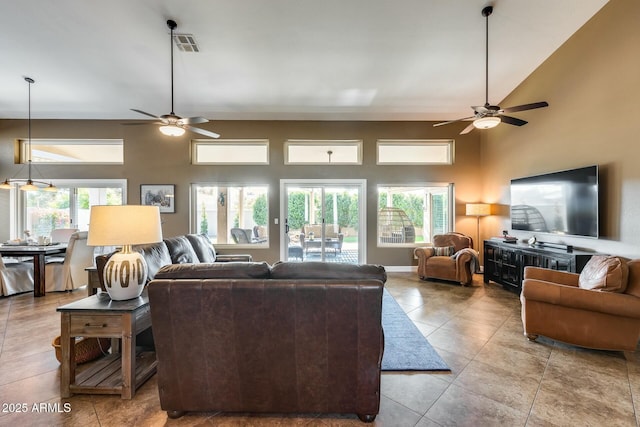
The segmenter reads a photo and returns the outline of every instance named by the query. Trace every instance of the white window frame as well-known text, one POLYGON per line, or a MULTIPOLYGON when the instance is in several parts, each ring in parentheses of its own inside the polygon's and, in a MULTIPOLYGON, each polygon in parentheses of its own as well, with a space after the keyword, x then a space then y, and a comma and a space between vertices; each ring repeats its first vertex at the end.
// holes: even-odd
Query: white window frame
POLYGON ((379 195, 381 188, 394 187, 415 188, 417 189, 431 187, 441 187, 447 189, 448 205, 448 212, 447 219, 448 227, 447 232, 453 232, 455 216, 455 188, 453 183, 443 182, 422 182, 418 183, 382 183, 377 185, 376 190, 376 243, 377 247, 392 247, 396 248, 401 247, 416 247, 423 246, 431 242, 427 241, 408 243, 382 243, 378 234, 380 227, 378 223, 379 218, 378 213, 382 207, 379 204, 379 195))
MULTIPOLYGON (((221 187, 265 187, 267 190, 267 222, 266 226, 268 229, 271 208, 269 204, 269 197, 271 189, 269 185, 264 183, 249 183, 227 182, 198 182, 190 184, 189 221, 189 227, 190 233, 197 233, 200 219, 198 217, 197 194, 198 187, 206 186, 221 187)), ((225 243, 214 243, 215 248, 238 249, 268 249, 271 244, 271 236, 267 234, 267 242, 247 244, 225 243)), ((232 228, 227 223, 227 232, 232 228)))
MULTIPOLYGON (((25 218, 26 212, 26 193, 14 187, 10 190, 10 234, 11 238, 22 237, 26 222, 25 218)), ((80 187, 84 188, 99 187, 118 187, 122 188, 122 205, 127 203, 127 179, 86 179, 82 180, 60 179, 47 180, 52 183, 57 187, 66 188, 76 188, 80 187)), ((73 199, 73 195, 70 195, 70 206, 76 205, 73 199)))
POLYGON ((288 139, 284 145, 284 161, 285 165, 362 165, 363 140, 316 140, 288 139), (314 158, 307 161, 290 161, 290 150, 294 147, 298 147, 300 146, 307 147, 311 146, 324 147, 328 151, 335 152, 341 148, 348 147, 356 147, 357 151, 356 155, 357 157, 355 161, 341 162, 336 162, 335 159, 331 161, 329 160, 330 156, 327 152, 326 161, 319 158, 314 158))
POLYGON ((191 143, 191 156, 193 165, 269 165, 269 139, 220 139, 213 141, 209 139, 194 139, 191 143), (253 160, 249 159, 245 161, 226 161, 222 159, 219 161, 200 161, 198 158, 198 147, 233 147, 235 146, 244 149, 248 147, 259 148, 266 148, 265 158, 263 159, 253 160))
POLYGON ((31 139, 31 152, 29 152, 29 141, 26 139, 16 139, 18 145, 20 154, 19 158, 21 163, 27 163, 29 159, 32 159, 32 152, 39 146, 45 145, 50 146, 60 145, 71 146, 75 145, 84 146, 92 146, 117 145, 121 147, 122 151, 122 158, 118 161, 105 161, 103 156, 95 155, 96 161, 57 161, 53 160, 49 161, 42 161, 32 160, 32 164, 53 165, 88 165, 107 164, 111 165, 116 164, 124 164, 124 139, 60 139, 40 138, 38 139, 31 139))
POLYGON ((451 139, 443 140, 438 140, 422 139, 418 140, 410 139, 377 139, 376 156, 376 165, 451 165, 454 163, 455 151, 455 140, 451 139), (435 147, 447 147, 447 158, 445 161, 419 160, 419 154, 412 155, 405 161, 387 161, 382 158, 381 147, 391 147, 396 151, 404 148, 416 149, 420 147, 435 147))

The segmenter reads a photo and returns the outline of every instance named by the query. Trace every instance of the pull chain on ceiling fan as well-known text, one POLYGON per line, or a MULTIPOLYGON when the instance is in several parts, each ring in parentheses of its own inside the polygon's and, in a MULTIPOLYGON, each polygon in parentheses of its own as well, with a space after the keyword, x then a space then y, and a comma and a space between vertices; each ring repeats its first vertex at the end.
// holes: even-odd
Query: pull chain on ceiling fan
POLYGON ((514 117, 504 115, 504 113, 509 113, 547 107, 548 103, 543 101, 534 103, 505 108, 495 105, 491 105, 488 100, 488 84, 489 80, 488 73, 488 64, 489 60, 488 47, 488 34, 489 28, 488 19, 493 11, 493 6, 487 6, 482 9, 482 15, 486 18, 485 33, 485 104, 482 106, 474 106, 470 107, 474 110, 474 115, 469 117, 434 124, 435 127, 462 121, 474 120, 459 134, 466 134, 470 132, 475 128, 484 129, 492 128, 498 125, 502 122, 510 125, 521 126, 528 122, 514 117))
POLYGON ((171 113, 159 116, 137 109, 130 109, 141 114, 155 118, 160 120, 160 131, 164 134, 170 136, 181 136, 188 130, 206 136, 213 138, 219 138, 220 135, 214 132, 191 126, 193 124, 205 123, 210 121, 202 117, 197 117, 183 118, 175 114, 174 109, 174 66, 173 55, 174 31, 177 26, 176 22, 172 20, 168 20, 167 25, 170 30, 171 66, 171 113))

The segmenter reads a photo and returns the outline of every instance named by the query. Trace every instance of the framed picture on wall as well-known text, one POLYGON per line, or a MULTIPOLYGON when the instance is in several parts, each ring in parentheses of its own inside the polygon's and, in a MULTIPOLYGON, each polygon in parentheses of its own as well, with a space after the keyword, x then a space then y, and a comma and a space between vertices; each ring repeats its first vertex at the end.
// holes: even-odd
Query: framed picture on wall
POLYGON ((175 213, 175 185, 170 184, 156 185, 148 185, 144 184, 140 186, 141 204, 144 205, 158 206, 161 213, 175 213))

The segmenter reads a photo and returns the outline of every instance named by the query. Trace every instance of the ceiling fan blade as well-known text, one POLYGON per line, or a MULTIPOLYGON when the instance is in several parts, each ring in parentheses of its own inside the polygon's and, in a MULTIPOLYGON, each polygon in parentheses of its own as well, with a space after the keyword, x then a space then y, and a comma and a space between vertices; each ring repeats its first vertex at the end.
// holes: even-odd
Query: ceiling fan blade
POLYGON ((468 133, 472 131, 475 127, 473 123, 470 123, 467 127, 460 132, 460 135, 463 135, 468 133))
POLYGON ((502 109, 503 112, 511 113, 539 108, 546 107, 549 105, 547 102, 536 102, 538 103, 525 104, 521 105, 502 109))
POLYGON ((210 121, 202 117, 190 117, 188 118, 183 118, 179 120, 180 123, 185 124, 196 124, 205 123, 210 121))
POLYGON ((469 117, 463 118, 450 121, 443 122, 434 124, 433 126, 436 127, 445 125, 458 122, 461 121, 469 120, 475 118, 475 116, 471 116, 469 117))
POLYGON ((214 132, 190 126, 191 125, 184 124, 182 127, 193 132, 206 136, 213 138, 218 138, 221 136, 220 135, 214 132))
POLYGON ((161 118, 157 116, 150 113, 145 112, 141 110, 136 109, 132 109, 130 110, 144 115, 158 119, 160 119, 161 118))
POLYGON ((508 124, 517 126, 521 126, 526 124, 529 122, 514 117, 502 115, 500 115, 501 121, 508 124))

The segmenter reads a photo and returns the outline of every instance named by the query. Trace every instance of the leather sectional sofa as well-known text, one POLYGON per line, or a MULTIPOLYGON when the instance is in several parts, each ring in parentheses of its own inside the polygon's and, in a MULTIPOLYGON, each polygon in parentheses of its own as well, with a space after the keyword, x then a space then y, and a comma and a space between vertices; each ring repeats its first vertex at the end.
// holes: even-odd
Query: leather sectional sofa
POLYGON ((380 395, 380 367, 383 351, 383 333, 381 323, 382 295, 386 274, 383 266, 367 265, 282 262, 270 266, 266 263, 230 262, 226 263, 174 264, 160 268, 148 286, 153 332, 158 363, 157 377, 161 407, 173 419, 188 411, 212 411, 266 413, 356 413, 362 421, 372 422, 379 411, 380 395))
MULTIPOLYGON (((213 245, 206 235, 196 234, 187 234, 180 236, 167 238, 160 242, 151 244, 141 245, 134 245, 133 249, 141 253, 146 261, 148 270, 148 281, 152 280, 157 272, 165 265, 187 263, 203 263, 226 262, 248 262, 252 261, 251 255, 243 254, 237 254, 225 255, 217 254, 213 245)), ((99 280, 104 291, 103 274, 104 266, 111 254, 101 255, 96 257, 96 264, 99 280)))

